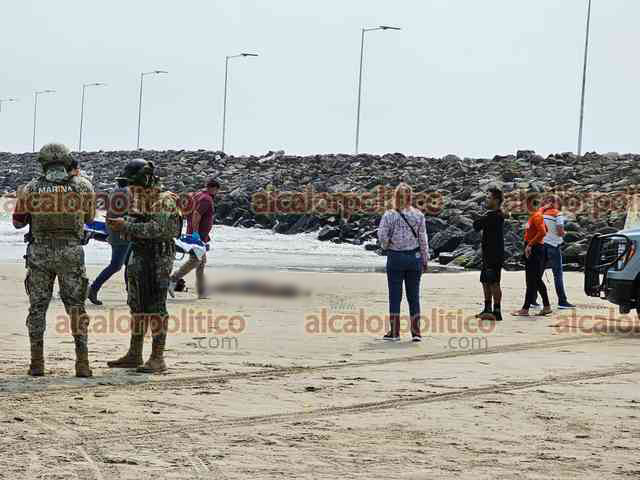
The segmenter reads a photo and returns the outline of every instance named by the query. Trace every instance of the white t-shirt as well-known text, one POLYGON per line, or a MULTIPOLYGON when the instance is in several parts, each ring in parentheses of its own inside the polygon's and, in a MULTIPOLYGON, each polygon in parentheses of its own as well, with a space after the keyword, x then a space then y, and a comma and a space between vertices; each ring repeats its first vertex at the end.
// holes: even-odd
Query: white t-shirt
POLYGON ((544 214, 544 221, 548 232, 543 241, 543 243, 556 247, 558 247, 563 244, 564 241, 562 237, 558 235, 558 227, 563 228, 565 224, 565 220, 561 213, 554 211, 549 211, 544 214))

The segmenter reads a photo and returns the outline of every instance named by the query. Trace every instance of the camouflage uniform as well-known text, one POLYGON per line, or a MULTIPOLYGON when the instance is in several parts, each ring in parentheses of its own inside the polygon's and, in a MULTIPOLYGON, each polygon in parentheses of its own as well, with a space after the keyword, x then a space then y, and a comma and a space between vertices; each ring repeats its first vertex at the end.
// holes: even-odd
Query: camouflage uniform
POLYGON ((29 375, 40 376, 44 374, 43 342, 46 325, 46 313, 52 297, 54 282, 57 276, 60 289, 60 295, 71 321, 71 327, 76 350, 76 375, 83 377, 92 376, 88 361, 87 330, 89 319, 84 306, 88 282, 86 274, 83 245, 84 233, 84 224, 93 221, 95 214, 95 200, 93 188, 89 180, 83 177, 65 175, 65 162, 71 159, 67 149, 60 145, 47 145, 41 150, 39 159, 45 170, 44 175, 28 183, 20 193, 16 211, 29 214, 32 239, 27 248, 26 260, 27 272, 25 287, 29 297, 30 307, 26 323, 28 328, 31 346, 31 363, 29 375))
POLYGON ((119 359, 107 363, 112 368, 133 368, 138 367, 138 371, 149 373, 160 372, 166 370, 163 354, 166 342, 168 317, 166 302, 169 284, 169 280, 175 257, 175 246, 174 239, 181 233, 181 220, 174 195, 167 193, 152 193, 153 189, 134 193, 132 214, 127 217, 122 232, 124 236, 132 241, 132 253, 127 264, 126 276, 127 280, 128 302, 132 316, 130 348, 126 355, 119 359), (148 361, 142 366, 142 358, 143 338, 149 326, 152 336, 152 352, 148 361), (152 197, 151 205, 140 209, 141 195, 152 197))

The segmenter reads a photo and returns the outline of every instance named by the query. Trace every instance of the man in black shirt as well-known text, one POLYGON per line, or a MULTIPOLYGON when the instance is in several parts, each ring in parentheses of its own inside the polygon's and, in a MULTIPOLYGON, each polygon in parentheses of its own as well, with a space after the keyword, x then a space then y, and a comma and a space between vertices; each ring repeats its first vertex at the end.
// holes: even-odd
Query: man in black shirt
POLYGON ((482 253, 483 265, 480 278, 484 290, 485 304, 484 310, 475 317, 480 319, 502 321, 500 302, 502 295, 500 284, 504 257, 504 214, 501 209, 503 201, 503 192, 494 186, 487 192, 487 207, 489 211, 483 216, 475 221, 473 226, 476 231, 482 231, 482 253))

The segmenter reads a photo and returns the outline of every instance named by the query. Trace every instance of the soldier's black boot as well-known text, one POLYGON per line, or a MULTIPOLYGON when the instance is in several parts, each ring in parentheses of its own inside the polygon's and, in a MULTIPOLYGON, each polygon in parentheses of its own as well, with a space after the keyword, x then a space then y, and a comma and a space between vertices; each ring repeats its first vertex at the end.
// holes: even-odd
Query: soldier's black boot
POLYGON ((152 352, 147 362, 142 366, 137 368, 137 371, 143 373, 160 373, 166 371, 167 367, 163 357, 166 342, 168 321, 165 319, 160 320, 156 318, 151 321, 151 328, 153 337, 152 346, 152 352))
POLYGON ((131 320, 131 333, 130 346, 128 352, 123 356, 115 360, 106 362, 109 368, 137 368, 143 364, 143 359, 142 355, 143 351, 144 336, 146 332, 146 323, 143 319, 137 318, 131 320))
POLYGON ((31 360, 29 369, 28 374, 34 377, 44 376, 44 345, 43 338, 30 338, 31 360))

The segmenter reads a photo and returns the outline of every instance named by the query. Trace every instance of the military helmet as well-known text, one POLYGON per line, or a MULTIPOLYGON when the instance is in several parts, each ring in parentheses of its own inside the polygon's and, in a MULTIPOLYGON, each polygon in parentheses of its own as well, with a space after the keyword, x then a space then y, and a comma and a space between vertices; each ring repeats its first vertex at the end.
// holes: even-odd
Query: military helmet
POLYGON ((158 179, 154 175, 154 165, 152 162, 140 158, 131 160, 125 167, 121 176, 117 177, 116 180, 121 181, 126 181, 127 184, 133 186, 138 186, 148 188, 155 186, 158 179))
POLYGON ((52 165, 62 165, 66 168, 70 168, 73 161, 73 159, 69 150, 66 146, 56 143, 51 143, 42 147, 38 156, 38 160, 43 168, 46 169, 52 165))

